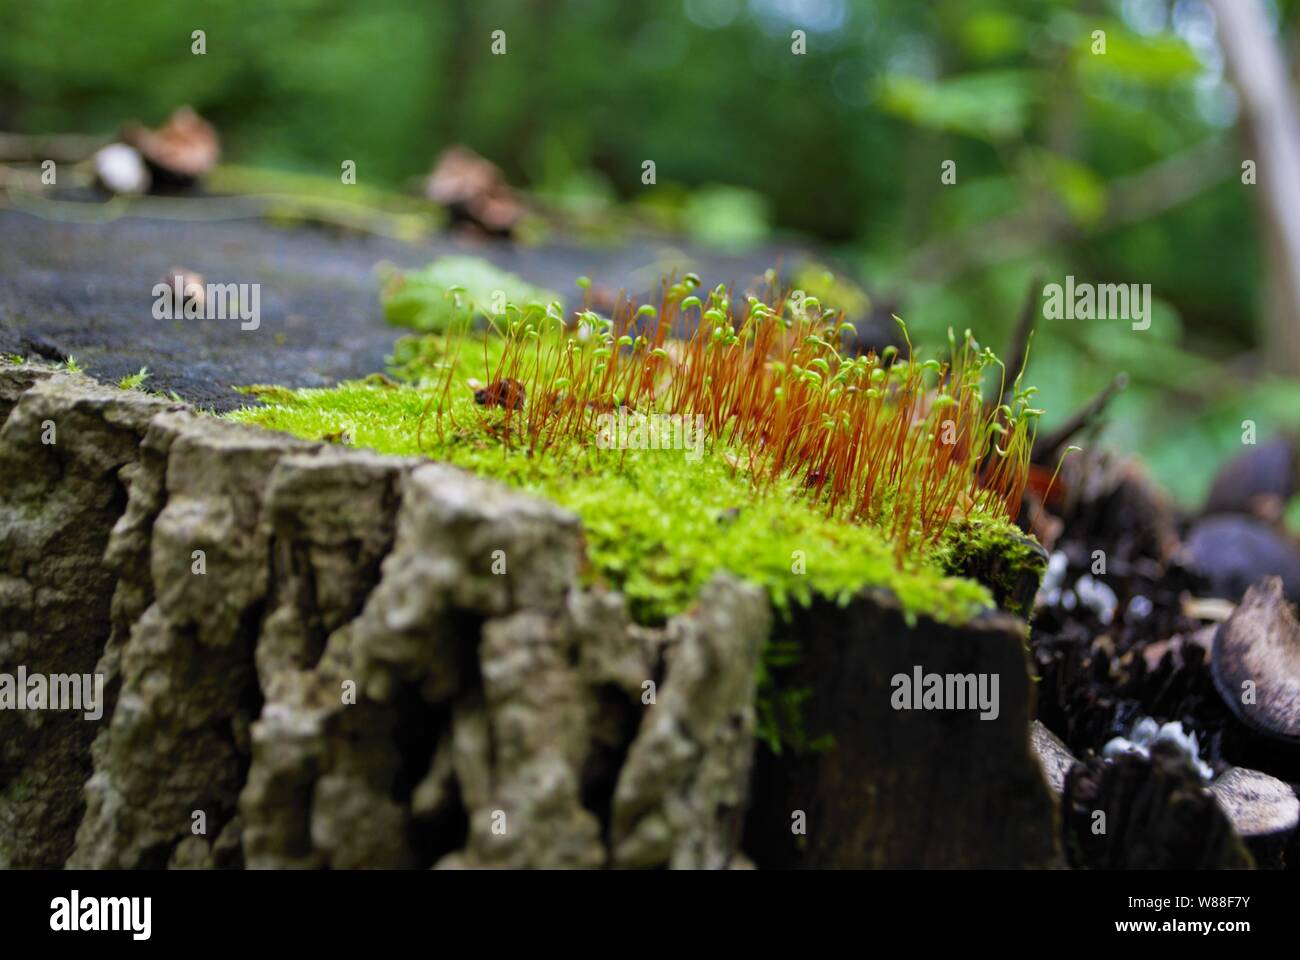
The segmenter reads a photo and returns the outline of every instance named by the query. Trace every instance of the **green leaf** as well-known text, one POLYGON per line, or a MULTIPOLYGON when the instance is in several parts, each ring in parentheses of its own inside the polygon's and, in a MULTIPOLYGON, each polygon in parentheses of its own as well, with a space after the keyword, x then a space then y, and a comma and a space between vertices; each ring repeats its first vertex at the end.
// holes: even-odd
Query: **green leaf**
POLYGON ((1171 87, 1191 79, 1201 72, 1202 66, 1190 47, 1181 39, 1167 33, 1145 38, 1130 32, 1119 21, 1090 22, 1077 33, 1083 39, 1075 49, 1075 63, 1082 76, 1111 76, 1153 87, 1171 87), (1092 32, 1099 29, 1106 32, 1105 54, 1092 53, 1092 32))
POLYGON ((999 141, 1021 136, 1028 124, 1040 78, 1036 72, 1024 70, 992 70, 970 73, 940 82, 931 82, 910 76, 890 75, 883 80, 878 101, 885 111, 919 126, 939 131, 960 133, 990 141, 999 141))
POLYGON ((1042 179, 1045 184, 1061 201, 1077 224, 1086 226, 1097 222, 1105 212, 1107 201, 1107 189, 1101 178, 1084 164, 1047 150, 1027 149, 1024 155, 1026 164, 1032 175, 1042 179))
POLYGON ((733 186, 711 185, 700 188, 692 194, 683 213, 683 225, 694 240, 702 244, 730 251, 744 251, 765 239, 769 230, 769 208, 767 199, 757 192, 733 186))

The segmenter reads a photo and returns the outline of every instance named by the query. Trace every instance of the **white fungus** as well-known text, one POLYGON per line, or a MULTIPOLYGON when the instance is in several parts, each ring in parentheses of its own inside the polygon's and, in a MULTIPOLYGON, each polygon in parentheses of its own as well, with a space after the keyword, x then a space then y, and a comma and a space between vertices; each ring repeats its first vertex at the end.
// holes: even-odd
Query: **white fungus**
POLYGON ((1133 726, 1128 737, 1115 737, 1106 743, 1102 751, 1103 758, 1110 760, 1122 755, 1133 755, 1148 758, 1152 747, 1157 742, 1171 743, 1190 760, 1203 780, 1209 781, 1213 776, 1213 769, 1200 759, 1196 735, 1185 731, 1181 722, 1175 721, 1161 725, 1149 717, 1142 717, 1133 726))
POLYGON ((1113 590, 1103 582, 1094 579, 1091 575, 1085 574, 1074 584, 1074 590, 1081 605, 1090 609, 1103 625, 1111 624, 1118 602, 1117 597, 1113 590))

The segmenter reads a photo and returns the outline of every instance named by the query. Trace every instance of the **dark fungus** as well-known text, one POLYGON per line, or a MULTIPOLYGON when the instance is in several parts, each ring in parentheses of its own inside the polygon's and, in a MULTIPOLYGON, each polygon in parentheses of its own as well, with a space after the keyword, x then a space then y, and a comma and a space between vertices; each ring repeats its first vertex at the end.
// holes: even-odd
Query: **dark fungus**
POLYGON ((1232 711, 1251 727, 1292 742, 1300 742, 1300 625, 1292 608, 1284 597, 1281 578, 1272 576, 1251 587, 1231 616, 1219 627, 1213 647, 1212 666, 1216 688, 1232 711))

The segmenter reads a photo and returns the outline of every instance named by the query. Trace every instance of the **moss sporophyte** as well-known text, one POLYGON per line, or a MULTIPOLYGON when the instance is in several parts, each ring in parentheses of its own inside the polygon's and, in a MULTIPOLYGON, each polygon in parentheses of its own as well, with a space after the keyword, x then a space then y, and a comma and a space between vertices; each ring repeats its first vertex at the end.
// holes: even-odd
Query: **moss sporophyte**
MULTIPOLYGON (((558 300, 496 303, 475 296, 473 310, 452 310, 440 332, 402 340, 391 373, 326 389, 248 388, 265 403, 228 416, 312 439, 338 439, 394 454, 420 454, 487 474, 571 508, 584 522, 592 579, 623 591, 637 620, 655 624, 690 606, 702 585, 718 570, 728 570, 766 588, 778 610, 823 595, 844 602, 867 585, 892 590, 907 613, 960 623, 995 603, 986 586, 950 573, 960 537, 978 529, 982 543, 1012 539, 1039 415, 1019 378, 1007 389, 1003 364, 969 334, 949 337, 946 358, 923 359, 898 321, 906 347, 852 357, 839 346, 846 327, 841 312, 778 289, 770 271, 765 288, 741 300, 723 285, 704 292, 695 274, 664 282, 657 306, 619 299, 608 317, 584 306, 567 313, 558 300)), ((403 311, 424 318, 439 312, 406 302, 403 311)), ((462 296, 454 284, 430 296, 462 296)))

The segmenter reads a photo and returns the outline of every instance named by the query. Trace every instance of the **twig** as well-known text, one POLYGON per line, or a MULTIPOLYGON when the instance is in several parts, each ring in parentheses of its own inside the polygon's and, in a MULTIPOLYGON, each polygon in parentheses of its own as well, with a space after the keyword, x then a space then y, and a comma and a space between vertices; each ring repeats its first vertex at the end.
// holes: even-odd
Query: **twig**
POLYGON ((1050 460, 1051 455, 1080 431, 1091 425, 1103 412, 1114 396, 1126 388, 1128 383, 1128 374, 1120 373, 1109 384, 1063 424, 1047 435, 1039 437, 1034 443, 1032 461, 1041 464, 1045 458, 1050 460))
POLYGON ((1035 325, 1043 282, 1042 276, 1036 274, 1031 280, 1024 304, 1011 340, 1008 350, 1005 355, 1009 364, 1004 392, 1000 402, 1004 404, 1013 391, 1015 382, 1025 368, 1029 343, 1035 325))
MULTIPOLYGON (((931 241, 912 254, 899 275, 911 282, 946 283, 972 268, 1016 258, 1068 237, 1079 229, 1070 215, 1051 199, 1043 197, 1010 214, 931 241)), ((1100 234, 1155 216, 1196 196, 1227 177, 1234 170, 1234 154, 1229 143, 1218 136, 1125 177, 1109 182, 1107 208, 1100 220, 1087 229, 1092 234, 1100 234)))

